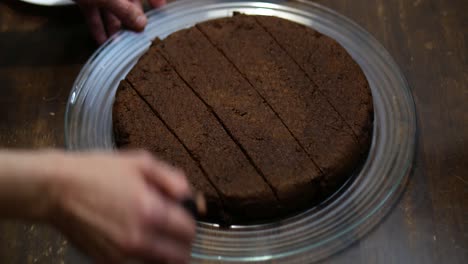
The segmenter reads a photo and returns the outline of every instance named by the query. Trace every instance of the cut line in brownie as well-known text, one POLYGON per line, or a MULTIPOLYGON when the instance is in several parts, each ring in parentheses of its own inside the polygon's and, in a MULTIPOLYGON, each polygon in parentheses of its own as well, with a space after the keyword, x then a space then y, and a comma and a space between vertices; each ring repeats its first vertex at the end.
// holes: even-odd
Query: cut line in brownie
POLYGON ((328 99, 352 129, 358 140, 360 141, 362 152, 366 154, 369 148, 372 131, 373 117, 373 105, 371 92, 366 78, 360 67, 339 43, 332 39, 308 27, 279 18, 266 16, 259 16, 255 18, 275 39, 301 67, 316 83, 318 88, 328 99), (286 29, 290 34, 283 34, 286 29))
POLYGON ((150 108, 132 88, 125 79, 120 85, 116 97, 113 110, 113 115, 114 137, 117 145, 122 148, 142 148, 142 145, 147 150, 158 154, 159 158, 190 172, 189 181, 194 188, 204 193, 209 207, 218 209, 209 211, 209 219, 219 219, 224 217, 224 213, 219 195, 213 186, 206 179, 196 161, 192 159, 181 143, 177 139, 167 128, 159 118, 155 116, 150 108))

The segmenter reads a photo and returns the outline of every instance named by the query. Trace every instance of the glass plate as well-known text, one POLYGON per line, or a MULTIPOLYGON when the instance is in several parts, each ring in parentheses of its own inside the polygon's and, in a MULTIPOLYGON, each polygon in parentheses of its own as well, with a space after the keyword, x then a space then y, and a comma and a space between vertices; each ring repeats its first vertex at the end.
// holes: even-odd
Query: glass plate
POLYGON ((44 6, 61 6, 72 5, 75 3, 71 0, 19 0, 21 1, 32 4, 44 6))
POLYGON ((373 96, 375 113, 373 137, 369 157, 352 182, 332 199, 317 207, 287 219, 266 224, 252 226, 234 226, 229 229, 221 229, 216 225, 200 222, 192 253, 193 261, 258 262, 276 260, 288 263, 314 262, 339 251, 357 240, 376 225, 393 206, 404 188, 413 160, 416 136, 416 121, 414 104, 406 81, 399 68, 383 47, 368 33, 352 21, 323 6, 302 0, 278 1, 255 1, 188 0, 175 2, 160 9, 149 12, 148 26, 143 33, 122 31, 98 49, 83 68, 76 80, 69 99, 65 120, 65 135, 67 147, 71 150, 100 149, 114 149, 111 114, 114 96, 120 80, 124 78, 140 57, 148 48, 152 39, 156 37, 164 38, 171 33, 203 21, 232 15, 234 11, 250 14, 276 16, 309 26, 341 43, 362 68, 369 81, 373 96))

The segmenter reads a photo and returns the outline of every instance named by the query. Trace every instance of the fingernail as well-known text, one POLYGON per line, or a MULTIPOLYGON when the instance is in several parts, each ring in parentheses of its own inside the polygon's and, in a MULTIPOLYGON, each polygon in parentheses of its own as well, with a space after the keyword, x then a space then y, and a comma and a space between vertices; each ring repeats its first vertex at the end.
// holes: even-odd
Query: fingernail
POLYGON ((195 195, 195 201, 197 208, 199 214, 205 216, 207 212, 207 209, 206 200, 203 194, 204 193, 198 192, 195 195))
POLYGON ((105 36, 99 36, 97 39, 98 44, 101 45, 105 43, 107 39, 107 37, 105 36))
POLYGON ((194 196, 195 197, 188 197, 182 200, 181 203, 182 207, 189 213, 197 220, 200 216, 205 216, 207 212, 206 203, 204 196, 201 192, 197 192, 194 196))
POLYGON ((136 25, 137 27, 142 29, 146 26, 147 20, 147 19, 145 15, 141 15, 137 17, 136 21, 136 25))

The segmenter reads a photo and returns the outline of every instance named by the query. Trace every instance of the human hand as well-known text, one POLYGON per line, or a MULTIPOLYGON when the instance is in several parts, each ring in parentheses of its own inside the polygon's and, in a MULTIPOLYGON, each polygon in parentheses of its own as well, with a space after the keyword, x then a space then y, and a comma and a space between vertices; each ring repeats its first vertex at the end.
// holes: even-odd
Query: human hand
POLYGON ((128 260, 136 260, 152 262, 188 263, 192 240, 195 234, 195 220, 178 204, 181 200, 191 196, 191 191, 183 173, 156 159, 146 153, 136 153, 108 154, 97 153, 83 154, 69 154, 56 160, 61 177, 53 191, 57 205, 50 220, 73 242, 99 263, 122 263, 128 260))
MULTIPOLYGON (((104 43, 107 39, 119 30, 123 26, 125 26, 132 30, 138 31, 142 31, 146 25, 147 21, 146 17, 144 14, 141 0, 75 0, 81 9, 91 32, 96 41, 100 44, 104 43)), ((148 0, 148 1, 152 7, 157 8, 166 4, 166 0, 148 0)))

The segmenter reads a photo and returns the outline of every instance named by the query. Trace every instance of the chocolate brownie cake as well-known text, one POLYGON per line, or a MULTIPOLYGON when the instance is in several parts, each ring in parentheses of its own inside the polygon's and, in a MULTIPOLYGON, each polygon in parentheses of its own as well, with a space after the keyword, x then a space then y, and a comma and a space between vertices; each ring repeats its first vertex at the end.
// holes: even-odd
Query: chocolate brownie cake
POLYGON ((155 40, 149 50, 121 83, 116 95, 113 112, 115 140, 118 148, 143 148, 185 170, 194 189, 204 193, 208 202, 209 220, 224 223, 240 223, 281 217, 313 206, 338 189, 366 157, 370 146, 373 114, 371 93, 366 79, 359 66, 337 42, 307 27, 275 17, 236 15, 234 17, 209 21, 175 33, 162 40, 155 40))

